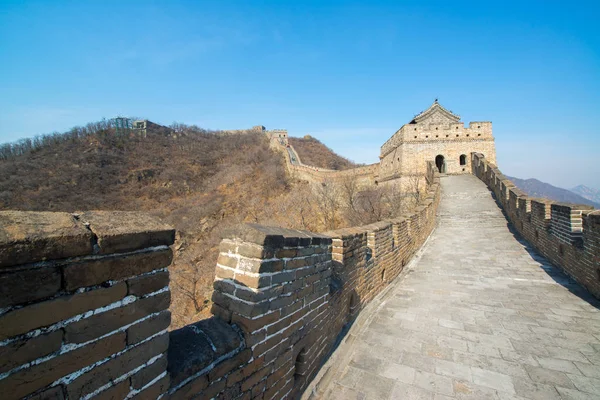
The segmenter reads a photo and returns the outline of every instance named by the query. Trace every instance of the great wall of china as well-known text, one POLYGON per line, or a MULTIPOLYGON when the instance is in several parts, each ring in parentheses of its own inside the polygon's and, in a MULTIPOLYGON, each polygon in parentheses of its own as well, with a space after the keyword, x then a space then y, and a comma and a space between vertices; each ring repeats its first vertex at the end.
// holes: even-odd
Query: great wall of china
POLYGON ((359 183, 366 185, 372 185, 377 182, 379 170, 379 163, 372 164, 346 170, 331 170, 304 164, 296 151, 288 141, 287 136, 287 131, 283 130, 263 131, 269 139, 271 149, 282 154, 284 158, 287 172, 296 179, 312 182, 322 183, 330 181, 337 181, 341 179, 348 178, 357 179, 359 183))
MULTIPOLYGON (((175 231, 160 222, 136 212, 87 212, 75 215, 67 213, 0 211, 0 391, 5 399, 278 399, 299 399, 363 308, 400 276, 404 268, 434 230, 441 197, 440 170, 446 165, 430 157, 425 164, 426 193, 413 211, 397 219, 320 234, 252 224, 241 226, 221 242, 214 286, 212 318, 169 332, 169 274, 175 231)), ((466 149, 452 150, 458 173, 474 174, 490 188, 514 228, 536 249, 597 297, 600 296, 600 213, 583 206, 559 204, 525 196, 495 167, 495 153, 488 159, 475 150, 468 152, 468 160, 458 159, 466 149)), ((316 182, 356 174, 373 184, 381 173, 379 163, 348 171, 327 171, 295 163, 278 133, 270 136, 272 147, 283 154, 289 174, 316 182)))
POLYGON ((471 173, 470 153, 476 151, 485 154, 491 162, 496 162, 495 148, 491 121, 470 122, 466 128, 459 116, 441 106, 436 100, 429 108, 415 116, 410 122, 404 125, 387 141, 381 147, 380 162, 342 171, 329 170, 303 164, 295 151, 288 141, 288 132, 282 129, 268 130, 263 126, 256 126, 247 132, 261 132, 269 138, 271 148, 283 154, 288 172, 299 179, 320 183, 348 178, 353 178, 365 185, 384 183, 398 185, 405 191, 413 189, 412 179, 425 177, 427 161, 434 161, 440 173, 451 175, 471 173))

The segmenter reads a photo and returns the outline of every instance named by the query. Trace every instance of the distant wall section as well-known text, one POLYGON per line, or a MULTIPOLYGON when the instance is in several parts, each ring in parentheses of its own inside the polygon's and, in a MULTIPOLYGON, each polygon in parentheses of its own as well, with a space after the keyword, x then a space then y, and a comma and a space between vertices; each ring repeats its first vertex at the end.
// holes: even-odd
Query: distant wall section
POLYGON ((351 178, 357 179, 359 184, 368 185, 372 185, 377 183, 379 171, 379 163, 359 167, 340 171, 321 168, 303 164, 293 146, 289 144, 286 130, 274 130, 272 131, 265 131, 270 141, 270 147, 275 151, 281 153, 284 158, 286 165, 286 169, 291 176, 297 179, 320 183, 351 178))

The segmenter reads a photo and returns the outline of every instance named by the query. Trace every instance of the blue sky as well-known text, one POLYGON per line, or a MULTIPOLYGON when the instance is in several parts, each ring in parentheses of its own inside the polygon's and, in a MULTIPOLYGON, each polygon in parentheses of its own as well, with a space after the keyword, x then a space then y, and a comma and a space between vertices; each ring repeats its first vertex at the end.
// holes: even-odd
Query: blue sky
POLYGON ((494 125, 499 166, 506 174, 525 178, 534 177, 565 188, 580 184, 600 188, 600 32, 598 1, 439 2, 255 1, 164 1, 38 1, 0 1, 0 142, 11 141, 119 115, 141 116, 166 125, 176 121, 214 129, 235 129, 261 124, 271 128, 287 128, 292 136, 313 135, 341 154, 361 163, 377 162, 380 146, 400 127, 438 98, 441 104, 462 116, 463 121, 491 120, 494 125))

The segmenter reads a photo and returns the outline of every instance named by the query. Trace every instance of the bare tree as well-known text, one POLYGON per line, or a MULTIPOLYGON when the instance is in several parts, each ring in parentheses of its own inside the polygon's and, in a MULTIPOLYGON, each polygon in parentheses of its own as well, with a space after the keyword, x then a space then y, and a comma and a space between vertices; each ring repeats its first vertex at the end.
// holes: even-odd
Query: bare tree
POLYGON ((419 174, 415 168, 408 178, 408 192, 411 196, 414 202, 414 205, 418 204, 422 197, 422 195, 425 189, 425 177, 423 174, 419 174))
POLYGON ((384 213, 383 218, 393 218, 398 216, 402 214, 406 209, 405 199, 406 195, 402 190, 401 185, 394 183, 390 183, 383 187, 384 191, 382 199, 382 202, 384 202, 384 213))
POLYGON ((309 184, 296 185, 294 192, 290 195, 289 207, 285 212, 285 213, 290 221, 290 227, 296 227, 305 230, 318 230, 318 226, 314 218, 316 213, 315 206, 318 207, 315 197, 309 184))
POLYGON ((330 230, 335 229, 339 226, 337 222, 339 209, 340 207, 336 188, 336 184, 333 181, 327 180, 322 183, 315 185, 315 191, 316 199, 320 208, 320 217, 325 230, 330 230))
POLYGON ((178 271, 173 273, 175 279, 171 279, 174 286, 179 293, 181 295, 193 304, 196 313, 201 312, 205 306, 204 300, 199 294, 199 284, 201 281, 201 277, 197 271, 178 271))
POLYGON ((376 187, 360 192, 357 200, 361 211, 362 223, 367 224, 381 220, 384 212, 384 207, 383 198, 385 189, 379 187, 376 187))

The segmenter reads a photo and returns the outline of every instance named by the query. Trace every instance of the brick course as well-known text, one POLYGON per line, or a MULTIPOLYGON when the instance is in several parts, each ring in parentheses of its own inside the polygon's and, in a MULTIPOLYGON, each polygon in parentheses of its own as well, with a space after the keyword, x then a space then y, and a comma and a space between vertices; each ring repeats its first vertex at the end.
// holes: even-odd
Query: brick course
POLYGON ((55 266, 50 266, 38 268, 22 268, 19 270, 15 268, 15 272, 11 272, 0 275, 0 308, 26 303, 53 296, 60 291, 62 282, 59 268, 55 266))
POLYGON ((103 364, 80 376, 72 382, 67 385, 67 392, 70 398, 76 399, 93 392, 102 386, 118 378, 146 362, 150 359, 166 351, 169 343, 169 335, 165 333, 130 349, 123 353, 118 357, 114 358, 103 364))
POLYGON ((166 291, 157 295, 141 299, 122 307, 118 307, 113 309, 70 324, 65 327, 65 341, 69 343, 83 343, 118 329, 143 318, 151 314, 159 312, 168 308, 170 303, 170 292, 166 291))
POLYGON ((138 213, 89 212, 80 214, 13 212, 0 212, 0 347, 0 391, 3 399, 74 399, 93 394, 93 399, 134 397, 146 393, 165 393, 169 381, 166 371, 166 353, 169 343, 168 326, 170 322, 168 276, 165 270, 173 258, 169 245, 173 244, 174 231, 158 221, 138 213), (94 239, 100 244, 92 248, 94 239))
POLYGON ((101 288, 94 290, 59 297, 55 299, 37 303, 10 311, 0 317, 0 340, 13 336, 25 333, 34 329, 51 325, 58 322, 118 301, 125 297, 127 290, 126 284, 122 282, 108 288, 101 288))
POLYGON ((60 329, 52 332, 34 337, 30 339, 22 339, 13 341, 0 348, 0 373, 8 372, 12 369, 57 351, 61 348, 63 339, 63 333, 60 329))
POLYGON ((65 285, 67 290, 71 290, 82 287, 97 285, 112 279, 120 279, 135 276, 155 270, 155 269, 167 267, 172 262, 172 253, 170 249, 166 249, 159 251, 149 251, 117 257, 114 256, 100 260, 95 260, 83 261, 79 263, 71 263, 64 266, 65 285))
POLYGON ((125 348, 125 333, 118 333, 95 342, 85 347, 64 353, 32 367, 26 368, 10 375, 4 379, 0 380, 0 393, 4 394, 7 400, 18 399, 32 392, 45 387, 60 378, 92 364, 120 351, 125 348))

